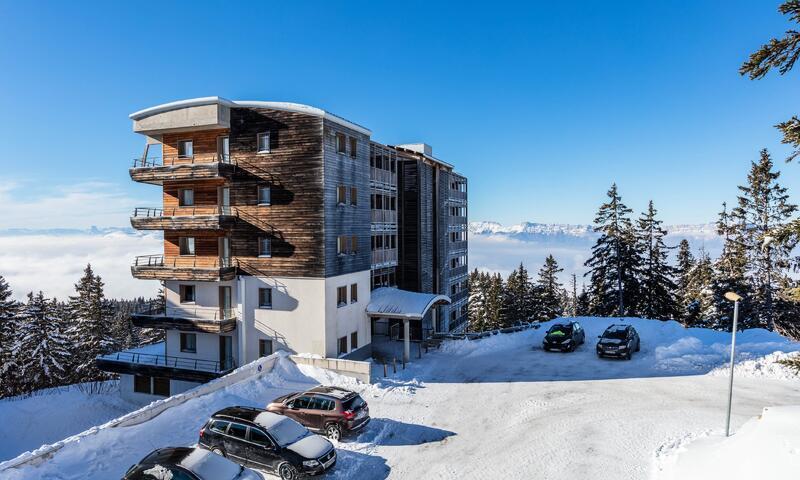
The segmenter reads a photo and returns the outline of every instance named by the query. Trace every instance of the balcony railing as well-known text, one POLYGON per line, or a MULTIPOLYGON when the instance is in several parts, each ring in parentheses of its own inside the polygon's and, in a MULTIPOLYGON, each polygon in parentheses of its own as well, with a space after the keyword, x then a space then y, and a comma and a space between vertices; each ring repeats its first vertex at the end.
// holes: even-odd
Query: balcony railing
POLYGON ((209 256, 186 256, 166 257, 161 254, 136 256, 130 270, 133 276, 140 279, 163 280, 208 281, 226 281, 235 278, 238 262, 234 259, 209 256))
POLYGON ((140 304, 131 315, 131 320, 135 326, 143 328, 154 328, 202 332, 216 334, 233 332, 237 326, 237 311, 231 308, 199 307, 194 308, 172 307, 166 307, 159 302, 151 304, 140 304))
POLYGON ((449 252, 457 252, 466 251, 468 246, 467 242, 468 241, 465 240, 461 241, 449 242, 449 252))
POLYGON ((372 266, 383 266, 389 264, 397 264, 398 255, 398 251, 396 248, 392 249, 384 249, 376 249, 372 251, 372 260, 371 262, 372 266))
POLYGON ((136 256, 134 260, 133 267, 153 267, 176 268, 206 268, 210 269, 225 268, 230 268, 235 266, 235 260, 231 258, 196 256, 181 256, 165 258, 164 254, 157 254, 153 255, 148 255, 136 256))
POLYGON ((219 321, 237 319, 237 310, 230 308, 225 309, 216 307, 196 307, 192 308, 176 307, 168 307, 159 301, 152 303, 143 303, 138 305, 134 310, 135 314, 156 317, 171 317, 211 321, 219 321))
POLYGON ((449 216, 448 219, 448 225, 465 225, 469 222, 467 222, 467 217, 463 216, 449 216))
POLYGON ((371 209, 371 223, 397 223, 397 211, 395 210, 371 209))
POLYGON ((450 188, 449 190, 448 188, 448 199, 455 200, 463 201, 467 199, 467 192, 464 192, 450 188))
POLYGON ((375 167, 371 167, 370 172, 370 181, 373 183, 392 188, 397 188, 397 173, 375 167))
POLYGON ((188 156, 177 156, 136 158, 133 162, 133 168, 154 168, 178 165, 188 165, 200 163, 213 163, 234 164, 234 161, 229 154, 212 153, 210 154, 199 154, 188 156))
POLYGON ((227 206, 208 205, 204 206, 185 206, 166 208, 136 207, 133 214, 133 218, 148 218, 192 216, 236 216, 236 212, 235 207, 227 206))

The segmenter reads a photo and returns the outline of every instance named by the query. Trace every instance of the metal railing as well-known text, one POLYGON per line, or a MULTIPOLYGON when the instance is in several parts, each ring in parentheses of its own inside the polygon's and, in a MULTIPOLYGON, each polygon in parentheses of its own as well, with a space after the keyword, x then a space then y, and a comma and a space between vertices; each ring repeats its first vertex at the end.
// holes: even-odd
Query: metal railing
POLYGON ((135 218, 171 217, 188 216, 211 216, 215 215, 224 216, 237 216, 237 210, 232 206, 205 205, 198 206, 183 206, 167 208, 136 207, 133 214, 135 218))
POLYGON ((397 210, 371 209, 371 223, 397 223, 397 210))
POLYGON ((147 255, 135 256, 133 267, 187 268, 215 269, 222 268, 229 268, 237 265, 236 260, 231 258, 200 256, 180 256, 167 258, 162 254, 157 254, 153 255, 147 255), (209 262, 210 258, 214 261, 209 262))
POLYGON ((449 244, 449 251, 452 252, 466 251, 468 246, 466 240, 463 240, 459 241, 450 241, 449 244))
POLYGON ((222 364, 218 361, 163 355, 143 353, 132 351, 122 351, 98 357, 103 360, 142 365, 157 366, 180 369, 218 373, 226 371, 235 367, 235 363, 232 358, 225 360, 222 364))
POLYGON ((177 165, 186 165, 204 163, 212 163, 235 164, 235 161, 231 158, 230 154, 212 153, 210 154, 198 154, 187 156, 179 156, 179 155, 160 157, 147 157, 134 159, 133 164, 133 168, 152 168, 177 165))
POLYGON ((370 181, 374 183, 378 183, 387 186, 395 188, 397 187, 397 173, 375 167, 370 167, 370 181))
POLYGON ((200 320, 221 321, 237 319, 237 310, 232 308, 225 309, 217 307, 196 307, 192 308, 176 307, 168 307, 159 302, 138 304, 133 313, 146 316, 159 317, 170 317, 200 320))
POLYGON ((398 259, 398 251, 396 248, 392 249, 386 249, 380 248, 378 249, 372 250, 372 258, 371 262, 373 266, 378 265, 389 263, 396 263, 398 259))

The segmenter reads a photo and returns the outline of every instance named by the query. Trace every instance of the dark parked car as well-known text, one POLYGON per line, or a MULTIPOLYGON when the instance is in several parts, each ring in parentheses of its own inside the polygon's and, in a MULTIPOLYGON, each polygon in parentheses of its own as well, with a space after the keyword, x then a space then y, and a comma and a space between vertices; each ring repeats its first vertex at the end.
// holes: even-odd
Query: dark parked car
POLYGON ((543 342, 543 348, 545 351, 552 350, 557 350, 570 352, 575 350, 577 346, 584 343, 585 339, 585 332, 581 325, 577 322, 570 322, 568 323, 560 323, 552 325, 545 335, 543 342))
POLYGON ((327 439, 314 434, 294 420, 265 410, 248 407, 228 407, 214 414, 200 431, 199 445, 243 465, 276 474, 283 480, 293 480, 307 474, 314 475, 325 472, 335 465, 337 457, 334 447, 327 439))
POLYGON ((598 337, 600 339, 597 344, 597 355, 601 357, 607 356, 624 358, 630 360, 633 352, 638 352, 640 349, 640 338, 634 327, 630 325, 611 325, 605 331, 602 336, 598 337))
POLYGON ((267 406, 268 411, 288 416, 294 419, 313 431, 324 434, 330 439, 338 441, 342 436, 359 430, 365 427, 370 421, 368 404, 357 393, 337 387, 327 386, 317 386, 305 392, 297 392, 279 397, 267 406))
POLYGON ((161 480, 165 479, 182 480, 260 480, 264 477, 257 473, 207 450, 185 447, 172 447, 154 450, 136 465, 131 466, 122 480, 161 480))

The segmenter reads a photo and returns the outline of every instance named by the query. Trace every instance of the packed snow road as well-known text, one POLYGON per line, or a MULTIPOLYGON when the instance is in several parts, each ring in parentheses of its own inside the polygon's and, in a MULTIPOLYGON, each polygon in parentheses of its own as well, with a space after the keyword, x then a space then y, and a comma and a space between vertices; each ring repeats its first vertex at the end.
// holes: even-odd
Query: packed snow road
MULTIPOLYGON (((364 385, 324 370, 298 366, 281 358, 272 373, 260 380, 242 382, 217 393, 188 401, 141 425, 100 431, 60 450, 44 464, 3 472, 8 478, 89 479, 118 479, 126 469, 155 447, 194 444, 198 430, 210 413, 231 404, 263 406, 274 397, 321 382, 358 390, 369 403, 373 421, 358 437, 339 443, 339 462, 328 478, 386 479, 536 478, 541 479, 645 479, 653 476, 656 452, 669 442, 723 427, 727 380, 717 368, 725 363, 728 334, 698 329, 684 329, 675 323, 630 319, 641 336, 642 348, 630 361, 598 359, 593 351, 596 338, 612 320, 587 318, 579 320, 586 330, 586 343, 572 353, 547 353, 540 348, 546 327, 472 342, 450 342, 392 378, 379 381, 376 385, 364 385)), ((737 335, 739 349, 733 423, 736 428, 768 406, 800 405, 800 381, 773 361, 800 346, 773 333, 757 330, 737 335)))

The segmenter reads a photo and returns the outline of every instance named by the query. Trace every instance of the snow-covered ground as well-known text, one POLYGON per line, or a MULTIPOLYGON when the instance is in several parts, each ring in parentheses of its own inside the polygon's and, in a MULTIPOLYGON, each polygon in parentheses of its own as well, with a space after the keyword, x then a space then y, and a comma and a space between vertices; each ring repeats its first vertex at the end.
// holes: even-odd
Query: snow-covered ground
MULTIPOLYGON (((244 381, 212 394, 192 399, 144 423, 127 427, 103 429, 57 451, 47 462, 1 473, 9 478, 98 479, 119 478, 126 468, 156 447, 194 444, 200 427, 212 412, 230 404, 262 406, 274 397, 319 383, 334 384, 359 390, 369 403, 373 421, 358 437, 339 444, 340 460, 329 478, 434 478, 643 479, 655 474, 657 453, 671 450, 663 446, 724 427, 727 379, 716 370, 725 363, 728 334, 698 329, 683 329, 678 323, 630 319, 641 335, 642 349, 631 362, 595 358, 594 341, 612 319, 580 318, 587 332, 587 343, 571 354, 542 352, 540 344, 548 323, 541 328, 469 342, 449 342, 395 376, 367 386, 325 370, 299 366, 281 357, 272 372, 259 380, 244 381)), ((800 405, 800 380, 773 362, 786 353, 800 351, 800 345, 763 330, 749 330, 737 336, 739 351, 732 423, 736 429, 767 406, 800 405)))

